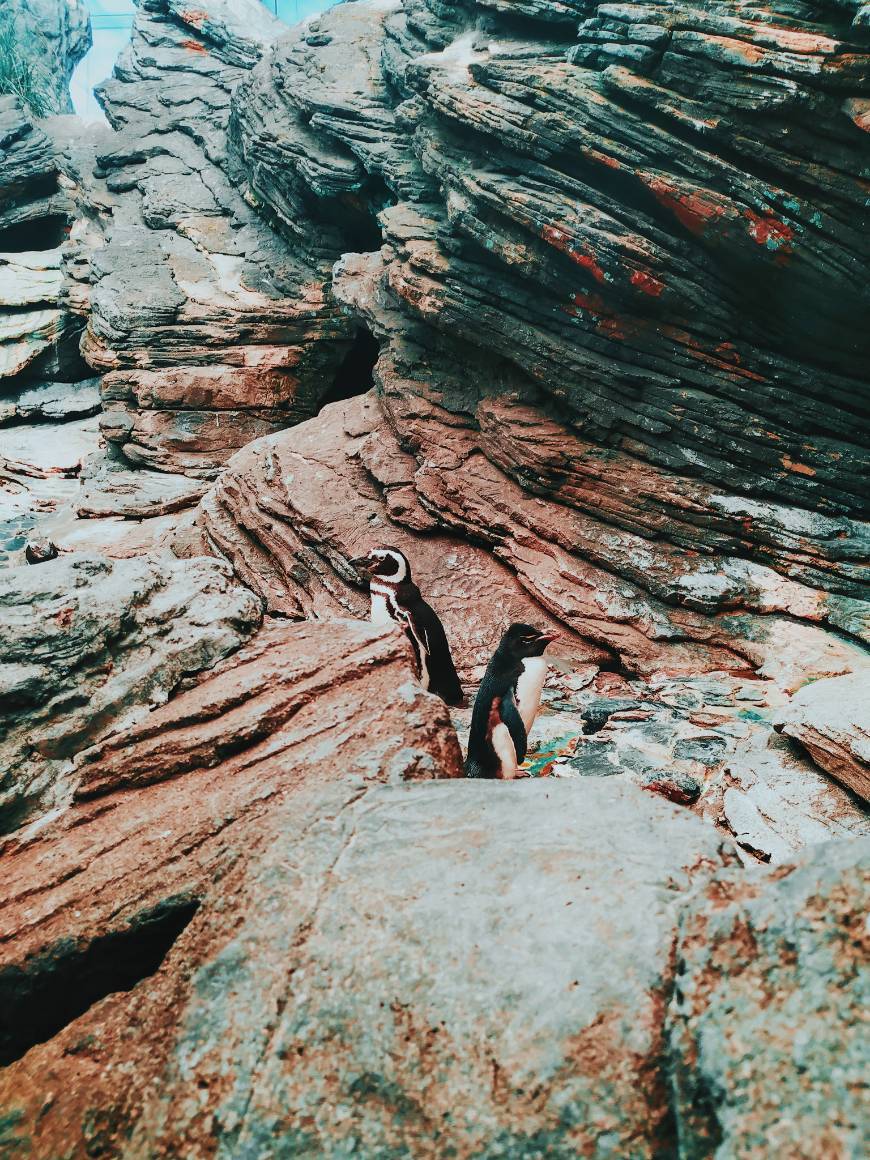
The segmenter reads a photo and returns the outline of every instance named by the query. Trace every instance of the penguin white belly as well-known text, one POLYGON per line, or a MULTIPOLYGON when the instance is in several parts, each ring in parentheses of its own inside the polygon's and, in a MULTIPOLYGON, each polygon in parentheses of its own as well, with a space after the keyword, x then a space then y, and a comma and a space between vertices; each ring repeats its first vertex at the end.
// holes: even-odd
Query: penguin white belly
POLYGON ((539 708, 547 670, 547 660, 543 657, 531 657, 523 660, 523 672, 517 680, 516 689, 516 699, 520 716, 528 733, 531 729, 539 708))
POLYGON ((371 613, 370 618, 373 623, 380 624, 391 622, 393 618, 390 612, 389 606, 385 595, 377 592, 373 591, 371 595, 371 613))
POLYGON ((517 777, 519 770, 516 751, 508 726, 500 722, 494 726, 491 736, 491 743, 500 763, 500 770, 499 777, 503 779, 512 779, 517 777))

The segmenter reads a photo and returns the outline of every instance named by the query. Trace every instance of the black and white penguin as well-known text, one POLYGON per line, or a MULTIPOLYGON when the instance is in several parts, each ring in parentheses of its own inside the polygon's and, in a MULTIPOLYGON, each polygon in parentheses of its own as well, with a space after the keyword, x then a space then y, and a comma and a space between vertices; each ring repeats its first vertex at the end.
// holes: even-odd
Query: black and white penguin
POLYGON ((439 696, 450 705, 461 705, 465 699, 452 658, 443 625, 432 607, 423 599, 419 589, 412 580, 410 563, 401 551, 393 548, 379 548, 369 552, 367 556, 352 562, 355 567, 366 570, 370 575, 371 619, 374 623, 394 622, 403 628, 414 649, 420 680, 423 687, 439 696))
POLYGON ((543 653, 556 636, 522 623, 514 623, 507 629, 489 663, 474 704, 465 769, 467 777, 511 779, 520 776, 519 767, 526 755, 528 733, 538 711, 547 665, 543 653))

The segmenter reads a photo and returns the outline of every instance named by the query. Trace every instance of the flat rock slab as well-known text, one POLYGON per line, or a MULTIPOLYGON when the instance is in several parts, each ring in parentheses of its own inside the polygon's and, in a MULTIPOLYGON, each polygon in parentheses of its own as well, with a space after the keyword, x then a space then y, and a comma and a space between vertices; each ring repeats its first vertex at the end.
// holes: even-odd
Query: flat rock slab
POLYGON ((81 494, 76 503, 76 513, 81 518, 94 518, 118 516, 128 519, 142 519, 165 515, 191 507, 201 499, 209 485, 205 482, 179 475, 144 471, 108 471, 83 481, 81 494))
POLYGON ((865 923, 870 901, 870 839, 822 844, 800 854, 796 867, 781 868, 774 879, 756 874, 718 876, 693 899, 683 914, 677 946, 677 979, 668 1022, 668 1049, 675 1066, 676 1113, 680 1126, 680 1157, 859 1157, 867 1153, 867 1044, 864 1024, 870 988, 865 923))
POLYGON ((782 732, 798 741, 808 752, 816 763, 865 801, 870 802, 870 673, 861 672, 851 675, 813 682, 797 692, 781 716, 782 732))
POLYGON ((74 383, 53 382, 21 390, 7 398, 0 399, 0 427, 16 424, 59 422, 85 418, 98 414, 101 408, 98 377, 74 383))

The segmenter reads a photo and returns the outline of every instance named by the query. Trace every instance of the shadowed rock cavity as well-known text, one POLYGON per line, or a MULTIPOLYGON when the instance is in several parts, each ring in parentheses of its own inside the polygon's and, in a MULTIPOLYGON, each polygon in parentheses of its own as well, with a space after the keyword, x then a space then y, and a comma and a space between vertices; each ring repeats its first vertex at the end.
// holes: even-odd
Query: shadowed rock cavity
POLYGON ((367 393, 374 385, 374 370, 379 352, 379 343, 367 326, 360 326, 357 330, 352 344, 335 374, 331 387, 321 401, 321 407, 367 393))
POLYGON ((97 935, 94 939, 81 945, 64 942, 51 947, 21 968, 13 967, 0 971, 0 1066, 6 1066, 20 1058, 34 1045, 49 1040, 98 1002, 112 993, 131 990, 135 985, 157 971, 173 944, 195 915, 198 905, 194 898, 169 898, 148 911, 136 916, 126 928, 97 935))

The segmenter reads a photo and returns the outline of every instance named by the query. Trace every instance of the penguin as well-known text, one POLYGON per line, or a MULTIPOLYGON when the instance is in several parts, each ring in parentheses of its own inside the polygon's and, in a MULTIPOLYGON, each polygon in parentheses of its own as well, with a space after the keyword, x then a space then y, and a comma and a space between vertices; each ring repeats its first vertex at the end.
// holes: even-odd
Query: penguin
POLYGON ((401 551, 394 548, 378 548, 369 552, 367 556, 351 561, 353 566, 370 573, 371 620, 375 623, 395 622, 404 630, 414 649, 420 681, 424 688, 438 695, 449 705, 458 706, 464 704, 464 696, 453 661, 443 625, 432 607, 424 601, 418 587, 413 583, 410 563, 401 551))
POLYGON ((520 776, 519 767, 526 756, 528 733, 538 711, 547 664, 542 654, 556 636, 522 623, 514 623, 505 632, 489 663, 474 704, 465 767, 466 777, 512 779, 520 776))

